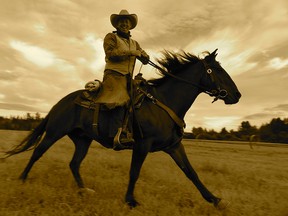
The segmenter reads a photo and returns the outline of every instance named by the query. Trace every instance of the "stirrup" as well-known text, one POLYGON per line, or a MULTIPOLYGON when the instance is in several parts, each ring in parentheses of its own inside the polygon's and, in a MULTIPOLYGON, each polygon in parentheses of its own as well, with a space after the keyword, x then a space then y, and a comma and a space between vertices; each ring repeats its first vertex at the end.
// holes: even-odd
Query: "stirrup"
POLYGON ((114 147, 114 146, 119 145, 121 145, 120 138, 122 131, 122 127, 121 127, 119 128, 118 129, 117 134, 115 136, 113 140, 113 149, 114 147))
POLYGON ((121 126, 118 130, 118 131, 116 135, 113 140, 113 149, 117 151, 127 149, 132 149, 135 142, 133 138, 127 138, 121 139, 122 132, 123 130, 121 126))

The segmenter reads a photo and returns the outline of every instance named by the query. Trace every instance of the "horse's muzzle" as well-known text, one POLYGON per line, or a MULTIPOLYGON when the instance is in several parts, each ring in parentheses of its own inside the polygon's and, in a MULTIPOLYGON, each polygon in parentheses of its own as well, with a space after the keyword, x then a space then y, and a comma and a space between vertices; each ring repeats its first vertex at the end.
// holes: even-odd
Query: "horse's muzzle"
POLYGON ((240 92, 237 91, 237 92, 233 94, 234 95, 229 94, 224 98, 223 99, 226 105, 227 104, 235 104, 239 102, 239 100, 241 97, 242 96, 240 92))

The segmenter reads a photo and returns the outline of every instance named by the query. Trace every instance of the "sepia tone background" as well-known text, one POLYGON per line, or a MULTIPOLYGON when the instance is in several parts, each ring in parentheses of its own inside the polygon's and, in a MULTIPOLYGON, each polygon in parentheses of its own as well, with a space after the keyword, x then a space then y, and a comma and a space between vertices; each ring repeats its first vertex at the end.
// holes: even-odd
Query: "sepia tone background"
MULTIPOLYGON (((132 35, 150 55, 153 61, 160 56, 163 49, 176 51, 183 50, 200 56, 203 51, 213 51, 218 48, 218 59, 237 84, 243 96, 238 104, 229 106, 220 101, 211 104, 212 98, 206 95, 200 95, 185 117, 188 132, 193 126, 219 130, 223 127, 235 130, 243 120, 257 126, 269 122, 272 118, 288 116, 287 82, 288 78, 288 2, 284 0, 241 0, 237 1, 225 0, 220 1, 212 0, 199 1, 193 0, 164 0, 160 1, 144 0, 139 1, 127 0, 24 0, 0 0, 0 116, 22 115, 39 112, 44 116, 55 103, 70 92, 83 88, 86 82, 95 79, 102 79, 104 63, 103 39, 107 33, 114 30, 110 22, 110 15, 124 9, 139 16, 138 26, 132 31, 132 35)), ((214 193, 230 202, 230 207, 223 211, 219 211, 205 201, 194 186, 168 156, 163 153, 150 154, 144 164, 135 192, 136 197, 142 205, 132 210, 124 204, 124 196, 128 181, 131 156, 131 151, 113 152, 93 143, 89 152, 81 167, 81 172, 87 186, 97 192, 92 194, 84 194, 78 190, 68 165, 74 150, 73 143, 66 137, 57 142, 35 165, 24 185, 17 179, 30 157, 32 152, 28 152, 0 161, 0 215, 130 215, 222 215, 227 216, 250 215, 265 215, 286 216, 288 211, 287 206, 287 156, 288 148, 284 145, 256 143, 252 150, 247 142, 184 140, 185 148, 189 159, 205 185, 214 193)), ((22 140, 29 132, 0 130, 0 152, 7 150, 22 140)), ((157 71, 149 66, 143 66, 141 71, 145 78, 157 77, 157 71)), ((139 62, 134 73, 138 73, 140 66, 139 62)))
MULTIPOLYGON (((22 115, 28 112, 39 112, 44 116, 57 101, 72 91, 83 88, 86 82, 95 79, 102 79, 104 63, 103 39, 107 33, 114 30, 110 22, 110 15, 124 9, 138 15, 139 22, 137 27, 132 31, 132 35, 150 55, 152 60, 160 56, 163 49, 176 51, 183 50, 198 55, 207 50, 211 52, 218 48, 218 59, 237 84, 243 96, 237 105, 227 106, 221 101, 211 104, 212 98, 203 94, 196 101, 185 117, 188 132, 194 127, 212 128, 218 130, 224 127, 228 129, 236 129, 242 121, 248 121, 253 125, 259 126, 276 117, 287 117, 288 111, 287 85, 288 47, 288 2, 284 0, 277 0, 273 1, 261 0, 250 1, 246 0, 234 1, 227 0, 219 1, 209 0, 205 1, 187 0, 176 1, 172 0, 158 1, 144 0, 140 1, 126 0, 119 1, 69 0, 43 0, 39 1, 31 0, 20 1, 16 0, 1 0, 0 17, 0 116, 22 115)), ((149 66, 144 66, 141 71, 145 78, 157 77, 157 71, 149 66)), ((134 73, 139 71, 139 62, 134 73)))

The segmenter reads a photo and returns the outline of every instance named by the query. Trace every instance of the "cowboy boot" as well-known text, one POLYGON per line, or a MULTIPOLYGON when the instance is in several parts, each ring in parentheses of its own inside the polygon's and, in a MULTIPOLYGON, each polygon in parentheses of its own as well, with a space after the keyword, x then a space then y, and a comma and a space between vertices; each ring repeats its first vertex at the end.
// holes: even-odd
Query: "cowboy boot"
POLYGON ((116 107, 112 112, 111 118, 112 122, 111 123, 112 127, 110 133, 114 134, 116 133, 116 134, 113 140, 113 149, 115 150, 130 149, 133 147, 133 143, 135 143, 134 139, 125 131, 127 131, 126 127, 127 128, 126 118, 125 111, 126 111, 124 107, 116 107), (117 130, 117 132, 116 132, 113 131, 117 130), (124 118, 125 115, 125 120, 124 118), (124 120, 124 124, 123 122, 124 120))
POLYGON ((122 128, 119 128, 117 133, 115 137, 114 136, 113 145, 113 149, 117 151, 127 149, 132 149, 135 142, 135 141, 127 132, 123 132, 122 128))

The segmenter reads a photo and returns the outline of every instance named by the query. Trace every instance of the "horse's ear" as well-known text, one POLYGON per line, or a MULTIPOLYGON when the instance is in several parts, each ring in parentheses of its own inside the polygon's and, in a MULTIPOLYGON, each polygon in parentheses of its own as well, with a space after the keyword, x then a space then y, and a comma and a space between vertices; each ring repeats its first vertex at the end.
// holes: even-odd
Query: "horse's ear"
POLYGON ((218 48, 216 49, 211 53, 211 57, 212 55, 215 59, 217 55, 218 55, 217 50, 218 52, 218 48))
POLYGON ((217 53, 218 48, 216 49, 211 53, 207 56, 204 58, 211 61, 214 60, 215 60, 215 59, 218 54, 217 53))

